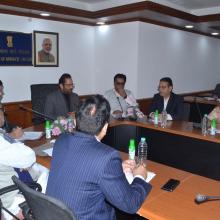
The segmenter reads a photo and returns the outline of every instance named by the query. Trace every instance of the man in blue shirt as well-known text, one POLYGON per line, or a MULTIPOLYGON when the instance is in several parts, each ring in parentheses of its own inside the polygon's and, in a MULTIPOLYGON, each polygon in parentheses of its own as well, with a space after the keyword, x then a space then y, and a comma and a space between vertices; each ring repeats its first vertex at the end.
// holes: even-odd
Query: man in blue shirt
POLYGON ((105 135, 107 130, 110 113, 110 106, 108 102, 104 97, 98 95, 89 98, 81 104, 79 111, 76 115, 76 126, 77 132, 73 134, 64 134, 56 141, 53 152, 51 167, 47 189, 47 194, 63 201, 75 214, 78 220, 116 220, 114 207, 128 213, 136 213, 151 190, 151 185, 145 182, 147 176, 147 172, 145 166, 136 166, 133 161, 125 161, 122 163, 119 153, 112 148, 100 142, 105 135), (123 171, 130 169, 133 173, 134 179, 130 186, 123 171))

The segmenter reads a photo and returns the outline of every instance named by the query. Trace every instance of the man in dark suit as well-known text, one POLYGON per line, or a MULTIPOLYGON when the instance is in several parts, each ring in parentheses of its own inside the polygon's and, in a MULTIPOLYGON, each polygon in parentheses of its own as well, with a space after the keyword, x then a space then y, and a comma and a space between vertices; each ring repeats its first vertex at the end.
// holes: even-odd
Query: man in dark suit
POLYGON ((143 166, 136 167, 135 161, 127 160, 122 163, 119 153, 117 151, 101 142, 106 133, 110 114, 110 106, 107 100, 100 95, 96 95, 89 98, 83 102, 76 116, 76 126, 77 132, 73 134, 64 134, 57 140, 54 146, 50 173, 47 188, 47 194, 63 201, 76 215, 77 219, 82 220, 116 220, 114 207, 128 213, 136 213, 142 204, 151 189, 151 185, 145 182, 147 174, 146 168, 143 166), (123 171, 130 170, 134 176, 134 180, 130 186, 123 171))
POLYGON ((56 91, 49 94, 46 99, 45 106, 44 114, 54 119, 55 119, 59 116, 71 116, 78 110, 79 102, 79 98, 77 94, 72 92, 74 87, 73 81, 70 74, 65 73, 60 77, 59 82, 59 89, 56 91))
POLYGON ((184 110, 183 102, 183 98, 180 96, 172 92, 173 88, 173 84, 172 79, 168 77, 163 77, 165 78, 160 79, 160 81, 158 89, 159 93, 154 95, 152 102, 149 109, 149 116, 152 118, 154 118, 154 113, 157 109, 159 113, 160 114, 165 109, 168 115, 168 120, 181 120, 183 116, 183 108, 184 110))

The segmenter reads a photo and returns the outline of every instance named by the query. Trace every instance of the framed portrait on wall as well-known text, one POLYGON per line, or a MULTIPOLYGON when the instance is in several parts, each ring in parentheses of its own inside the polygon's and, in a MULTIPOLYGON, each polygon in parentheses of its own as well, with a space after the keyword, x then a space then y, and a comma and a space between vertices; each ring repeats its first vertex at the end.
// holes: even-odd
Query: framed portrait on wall
POLYGON ((38 31, 34 31, 34 66, 39 67, 58 67, 59 65, 59 37, 58 33, 50 32, 38 31))

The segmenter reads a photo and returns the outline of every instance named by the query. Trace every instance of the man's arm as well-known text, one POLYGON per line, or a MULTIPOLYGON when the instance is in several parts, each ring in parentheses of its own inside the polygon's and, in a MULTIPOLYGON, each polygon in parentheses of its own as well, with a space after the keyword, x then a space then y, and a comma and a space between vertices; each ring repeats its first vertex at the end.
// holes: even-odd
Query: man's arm
POLYGON ((36 162, 36 158, 35 153, 32 149, 21 143, 15 142, 17 143, 12 143, 12 144, 7 141, 2 137, 0 137, 0 164, 17 168, 27 168, 31 166, 32 166, 32 164, 36 162))
POLYGON ((56 119, 56 116, 54 114, 54 109, 53 100, 53 96, 51 96, 51 94, 47 96, 46 99, 45 103, 44 112, 45 115, 50 117, 56 119))
POLYGON ((181 120, 183 116, 184 105, 183 102, 183 97, 178 95, 177 96, 176 110, 175 112, 172 116, 171 114, 173 120, 181 120))
POLYGON ((107 201, 119 209, 128 213, 136 213, 141 206, 146 197, 149 193, 151 189, 151 185, 146 182, 140 178, 135 178, 130 186, 123 172, 122 167, 122 162, 118 154, 119 153, 115 151, 111 153, 111 157, 105 167, 103 171, 103 175, 101 176, 100 185, 102 191, 106 197, 107 201))

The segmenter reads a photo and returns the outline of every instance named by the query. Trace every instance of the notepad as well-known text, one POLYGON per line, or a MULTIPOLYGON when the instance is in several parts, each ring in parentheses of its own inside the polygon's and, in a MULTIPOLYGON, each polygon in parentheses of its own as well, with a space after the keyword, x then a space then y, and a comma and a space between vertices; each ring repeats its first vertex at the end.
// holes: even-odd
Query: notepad
MULTIPOLYGON (((147 177, 145 181, 148 183, 157 175, 153 172, 149 171, 147 173, 147 177)), ((129 184, 131 184, 133 182, 134 178, 133 174, 130 172, 129 172, 125 174, 127 181, 128 179, 129 184)))
POLYGON ((30 131, 25 131, 22 137, 16 140, 20 141, 31 140, 36 140, 42 137, 43 133, 44 132, 30 131))
POLYGON ((52 157, 53 149, 54 148, 47 148, 49 149, 41 150, 49 156, 52 157))

